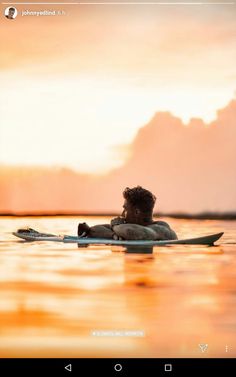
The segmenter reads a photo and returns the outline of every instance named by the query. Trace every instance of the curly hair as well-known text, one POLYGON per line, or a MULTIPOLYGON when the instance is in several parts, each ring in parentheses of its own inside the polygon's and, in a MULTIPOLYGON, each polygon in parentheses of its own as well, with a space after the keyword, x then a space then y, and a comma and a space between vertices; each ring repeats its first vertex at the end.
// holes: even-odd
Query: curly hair
POLYGON ((139 186, 132 188, 126 187, 126 188, 123 193, 123 197, 133 206, 137 207, 140 211, 147 213, 147 212, 151 212, 153 209, 155 204, 156 198, 151 192, 145 189, 140 186, 139 186))

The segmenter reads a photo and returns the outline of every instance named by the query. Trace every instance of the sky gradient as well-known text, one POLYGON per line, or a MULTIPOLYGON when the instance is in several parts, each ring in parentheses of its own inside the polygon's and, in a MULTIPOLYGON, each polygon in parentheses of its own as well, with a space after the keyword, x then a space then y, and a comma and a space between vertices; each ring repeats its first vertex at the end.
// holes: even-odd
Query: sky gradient
MULTIPOLYGON (((219 5, 187 6, 110 6, 70 6, 56 7, 66 11, 66 17, 23 17, 19 15, 12 22, 1 15, 0 53, 0 186, 0 211, 44 211, 73 210, 87 212, 117 210, 122 202, 122 188, 130 185, 143 184, 154 190, 156 195, 160 192, 163 210, 184 210, 188 212, 206 210, 236 210, 233 199, 236 189, 234 168, 235 152, 225 142, 234 143, 227 135, 234 136, 236 76, 236 6, 219 5), (205 186, 200 189, 200 198, 192 198, 192 193, 200 183, 202 174, 208 174, 205 186), (101 189, 95 197, 98 202, 85 200, 86 194, 93 191, 94 179, 101 189), (218 187, 209 173, 218 174, 220 169, 223 178, 218 187), (184 176, 189 183, 188 196, 181 184, 184 176), (110 191, 114 193, 116 199, 104 201, 110 191), (167 189, 172 183, 177 191, 174 195, 167 189), (171 127, 172 122, 178 122, 178 128, 171 127), (53 187, 55 198, 49 197, 53 187), (172 195, 173 201, 168 199, 167 192, 172 195), (82 195, 83 200, 75 199, 77 195, 82 195), (119 181, 113 177, 119 173, 119 181), (199 156, 194 160, 193 152, 199 156), (47 188, 41 192, 47 181, 47 188), (35 202, 37 195, 40 200, 35 202)), ((18 12, 25 9, 40 10, 43 6, 17 6, 18 12)))

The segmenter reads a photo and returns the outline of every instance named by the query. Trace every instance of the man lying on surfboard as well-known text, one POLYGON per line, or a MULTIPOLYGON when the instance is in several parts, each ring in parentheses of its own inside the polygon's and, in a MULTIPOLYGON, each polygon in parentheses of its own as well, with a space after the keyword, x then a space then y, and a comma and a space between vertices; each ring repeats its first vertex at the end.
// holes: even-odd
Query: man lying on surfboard
POLYGON ((86 236, 92 238, 98 238, 133 240, 173 240, 178 239, 176 234, 165 221, 153 221, 153 211, 156 199, 156 197, 149 191, 139 186, 132 188, 126 188, 123 193, 124 202, 122 215, 111 220, 110 224, 97 225, 90 227, 85 223, 80 223, 78 226, 78 236, 86 236))

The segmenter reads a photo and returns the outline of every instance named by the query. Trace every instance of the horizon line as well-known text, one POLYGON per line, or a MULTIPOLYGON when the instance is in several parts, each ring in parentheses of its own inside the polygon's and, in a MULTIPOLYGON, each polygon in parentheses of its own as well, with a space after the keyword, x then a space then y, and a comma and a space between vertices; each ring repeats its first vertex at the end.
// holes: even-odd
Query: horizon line
MULTIPOLYGON (((236 211, 216 212, 204 211, 206 212, 192 213, 181 212, 165 213, 160 212, 158 213, 154 213, 152 217, 166 217, 180 219, 196 219, 203 220, 207 219, 212 220, 236 220, 236 211)), ((96 216, 101 217, 105 217, 120 216, 120 213, 116 212, 93 213, 69 212, 49 212, 45 213, 41 212, 35 213, 37 212, 31 213, 15 213, 8 212, 4 213, 0 213, 0 217, 74 217, 76 216, 81 217, 85 216, 86 217, 92 217, 96 216)))

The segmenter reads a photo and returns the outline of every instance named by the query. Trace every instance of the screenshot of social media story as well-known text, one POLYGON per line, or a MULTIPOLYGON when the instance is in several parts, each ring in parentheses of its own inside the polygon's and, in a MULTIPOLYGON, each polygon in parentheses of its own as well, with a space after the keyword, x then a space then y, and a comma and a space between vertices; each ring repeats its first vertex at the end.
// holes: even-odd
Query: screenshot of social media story
MULTIPOLYGON (((236 5, 235 1, 207 2, 111 2, 17 2, 0 3, 0 306, 0 358, 234 358, 236 354, 236 169, 236 5)), ((118 373, 124 366, 120 363, 115 366, 118 373)), ((171 372, 172 365, 168 363, 165 371, 171 372)))

